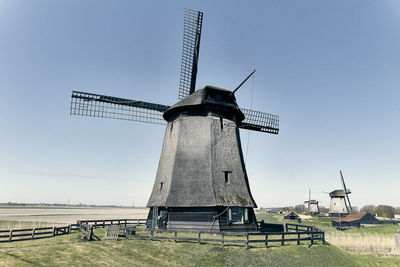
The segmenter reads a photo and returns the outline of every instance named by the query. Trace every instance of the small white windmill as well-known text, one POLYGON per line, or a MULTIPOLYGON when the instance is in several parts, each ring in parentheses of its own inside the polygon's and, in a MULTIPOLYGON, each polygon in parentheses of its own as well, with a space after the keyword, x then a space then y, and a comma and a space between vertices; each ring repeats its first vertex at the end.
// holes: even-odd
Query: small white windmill
POLYGON ((310 214, 312 215, 316 215, 320 213, 319 207, 318 204, 319 202, 316 200, 312 200, 311 197, 311 189, 309 189, 309 197, 308 201, 304 201, 305 204, 307 204, 307 208, 310 214))

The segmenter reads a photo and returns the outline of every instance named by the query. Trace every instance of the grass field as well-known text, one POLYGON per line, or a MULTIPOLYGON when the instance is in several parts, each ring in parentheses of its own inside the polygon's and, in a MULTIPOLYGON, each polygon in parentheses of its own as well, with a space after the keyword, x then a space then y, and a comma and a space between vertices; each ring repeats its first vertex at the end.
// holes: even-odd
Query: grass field
POLYGON ((73 266, 111 265, 116 266, 338 266, 339 262, 341 266, 400 266, 400 260, 395 257, 356 256, 330 245, 298 246, 290 246, 271 248, 254 248, 247 250, 241 246, 229 246, 222 248, 216 244, 205 244, 199 245, 195 243, 183 242, 138 240, 100 241, 87 242, 80 239, 79 232, 71 235, 57 237, 48 239, 0 244, 0 266, 52 266, 56 265, 73 266))
MULTIPOLYGON (((360 228, 356 228, 344 231, 340 231, 333 227, 332 226, 332 218, 318 217, 313 217, 313 220, 309 221, 304 221, 300 224, 315 226, 324 231, 326 239, 329 243, 350 252, 354 254, 371 254, 398 255, 400 261, 400 251, 396 246, 394 236, 396 230, 400 229, 400 225, 392 225, 388 224, 379 226, 360 228)), ((283 215, 274 215, 263 213, 257 215, 257 217, 271 223, 284 223, 283 215)))
MULTIPOLYGON (((393 241, 393 233, 399 226, 385 225, 378 228, 372 227, 341 232, 332 227, 330 219, 326 218, 314 218, 314 220, 301 223, 307 225, 314 225, 326 231, 328 245, 317 244, 310 247, 306 245, 263 248, 259 247, 246 250, 243 245, 229 245, 223 248, 218 244, 202 244, 182 242, 140 240, 136 239, 115 241, 98 241, 88 242, 81 240, 79 233, 52 238, 28 241, 7 243, 0 243, 0 266, 43 266, 66 265, 90 266, 95 265, 136 266, 339 266, 400 266, 400 256, 394 256, 393 249, 389 243, 393 241), (374 248, 367 244, 377 244, 374 248), (382 239, 377 243, 377 237, 382 239)), ((136 211, 132 209, 98 209, 94 208, 66 209, 33 208, 27 211, 21 208, 15 209, 0 209, 0 227, 19 228, 53 225, 62 217, 74 222, 78 219, 97 218, 136 218, 135 214, 148 214, 143 209, 136 211), (42 220, 53 214, 58 214, 53 217, 58 219, 48 222, 42 220), (10 220, 3 218, 23 218, 23 220, 10 220), (121 210, 126 216, 118 215, 121 210)), ((258 220, 263 220, 270 223, 282 223, 282 217, 263 213, 257 215, 258 220)), ((102 238, 104 234, 104 229, 97 229, 95 234, 102 238)))

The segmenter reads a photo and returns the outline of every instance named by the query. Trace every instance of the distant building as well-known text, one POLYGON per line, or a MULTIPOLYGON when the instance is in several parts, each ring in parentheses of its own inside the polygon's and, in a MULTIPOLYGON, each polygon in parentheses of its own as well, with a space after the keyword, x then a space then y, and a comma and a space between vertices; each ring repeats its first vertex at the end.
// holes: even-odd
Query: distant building
POLYGON ((394 216, 394 220, 396 220, 400 221, 400 214, 395 214, 394 216))
POLYGON ((280 213, 279 210, 275 209, 269 209, 268 212, 270 214, 279 214, 280 213))
POLYGON ((293 210, 291 211, 284 216, 284 219, 287 220, 300 220, 300 218, 298 214, 293 210))
POLYGON ((377 219, 372 215, 367 212, 357 212, 359 213, 349 215, 341 219, 336 220, 332 221, 332 226, 335 226, 339 228, 345 229, 354 228, 358 228, 366 226, 370 226, 379 225, 383 223, 377 219))

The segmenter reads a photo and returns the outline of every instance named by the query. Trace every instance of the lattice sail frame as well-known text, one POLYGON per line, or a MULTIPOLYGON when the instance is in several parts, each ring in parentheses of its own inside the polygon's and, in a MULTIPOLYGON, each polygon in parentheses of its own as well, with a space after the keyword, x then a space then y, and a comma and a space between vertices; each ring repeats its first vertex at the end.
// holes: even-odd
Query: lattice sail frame
POLYGON ((278 134, 279 132, 279 116, 271 114, 253 110, 241 108, 241 110, 245 116, 245 119, 243 120, 239 126, 239 128, 250 130, 252 130, 269 133, 274 134, 278 134))
POLYGON ((197 67, 198 63, 200 42, 203 14, 202 12, 188 9, 184 9, 184 32, 183 41, 182 56, 180 78, 179 88, 178 95, 178 99, 183 99, 195 91, 195 87, 197 72, 197 67))
POLYGON ((147 102, 126 99, 76 91, 72 91, 71 100, 70 115, 77 115, 94 117, 115 119, 142 122, 165 125, 167 123, 162 116, 164 111, 170 107, 168 106, 147 102))

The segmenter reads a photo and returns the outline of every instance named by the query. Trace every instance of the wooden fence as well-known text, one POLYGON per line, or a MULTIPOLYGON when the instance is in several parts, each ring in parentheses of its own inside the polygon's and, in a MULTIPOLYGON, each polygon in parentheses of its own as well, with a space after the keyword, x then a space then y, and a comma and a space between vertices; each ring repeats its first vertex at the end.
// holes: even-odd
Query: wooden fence
POLYGON ((77 223, 78 225, 83 224, 93 225, 97 227, 96 228, 100 227, 104 228, 109 225, 123 225, 125 226, 129 224, 130 225, 146 225, 146 220, 148 219, 111 219, 109 220, 81 220, 77 221, 77 223))
POLYGON ((277 243, 283 246, 288 242, 294 242, 298 245, 303 241, 309 242, 313 245, 315 241, 321 241, 325 244, 325 236, 324 232, 312 226, 289 224, 285 225, 285 232, 243 232, 239 233, 229 232, 216 233, 206 232, 183 232, 137 228, 135 226, 142 226, 146 225, 146 219, 114 219, 110 220, 82 220, 68 226, 54 227, 49 227, 22 229, 4 230, 0 230, 0 242, 9 242, 47 238, 62 235, 69 234, 74 231, 80 230, 88 241, 92 239, 93 229, 98 228, 104 228, 110 225, 120 225, 122 230, 128 227, 132 227, 134 234, 129 237, 144 239, 157 240, 169 239, 176 242, 181 241, 194 241, 199 243, 212 242, 221 242, 222 247, 227 243, 243 243, 247 250, 251 244, 262 243, 267 247, 272 243, 277 243), (149 232, 149 235, 138 234, 135 232, 149 232), (189 234, 195 234, 196 237, 188 237, 189 234), (169 233, 174 236, 164 236, 169 233), (228 238, 230 237, 237 237, 236 239, 228 238), (155 235, 160 233, 164 235, 155 235), (212 238, 208 237, 212 234, 212 238))
POLYGON ((71 232, 81 230, 81 225, 87 223, 88 227, 83 229, 87 231, 90 240, 91 239, 93 227, 98 228, 105 227, 109 225, 125 225, 129 224, 136 225, 145 225, 147 219, 111 219, 109 220, 86 220, 78 221, 77 224, 73 224, 65 226, 55 227, 28 228, 24 229, 0 230, 0 243, 5 242, 9 242, 29 240, 45 238, 48 238, 60 235, 70 234, 71 232))
POLYGON ((73 230, 79 230, 77 223, 72 225, 57 227, 44 227, 36 228, 20 229, 4 230, 0 230, 0 242, 8 242, 28 240, 47 238, 56 236, 61 235, 70 234, 73 230))
POLYGON ((259 232, 231 233, 224 232, 220 233, 200 232, 183 232, 163 230, 143 229, 134 229, 138 232, 149 232, 149 235, 144 235, 138 234, 131 236, 134 238, 156 240, 173 240, 174 242, 181 241, 193 241, 199 244, 207 242, 220 242, 222 247, 227 243, 242 243, 248 250, 251 243, 263 243, 268 248, 270 243, 277 243, 283 247, 287 242, 296 242, 296 245, 300 245, 301 241, 309 241, 311 245, 318 241, 325 243, 325 235, 323 231, 306 231, 284 232, 279 232, 263 233, 259 232), (205 235, 212 235, 217 237, 215 238, 201 238, 205 235), (236 239, 227 239, 224 237, 239 237, 236 239), (177 233, 185 235, 180 238, 177 233), (197 237, 186 237, 191 234, 197 237), (172 237, 165 235, 166 234, 173 234, 172 237), (250 237, 258 237, 258 239, 253 239, 250 237), (164 234, 164 235, 156 235, 157 234, 164 234))
POLYGON ((313 226, 311 226, 295 224, 286 223, 285 226, 286 232, 294 231, 298 232, 299 231, 309 231, 307 232, 314 231, 319 231, 318 229, 313 226))

